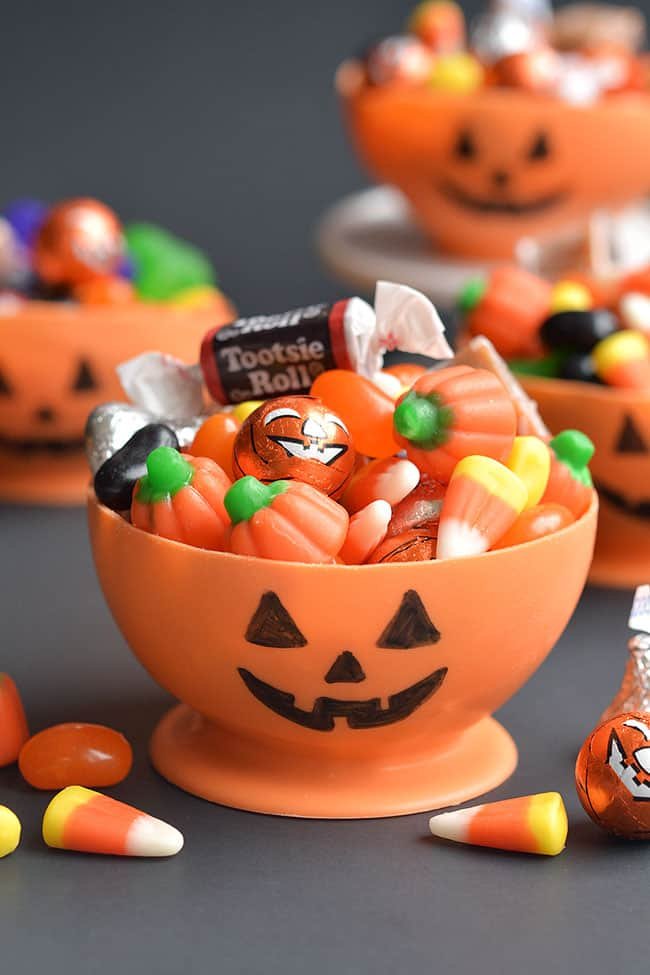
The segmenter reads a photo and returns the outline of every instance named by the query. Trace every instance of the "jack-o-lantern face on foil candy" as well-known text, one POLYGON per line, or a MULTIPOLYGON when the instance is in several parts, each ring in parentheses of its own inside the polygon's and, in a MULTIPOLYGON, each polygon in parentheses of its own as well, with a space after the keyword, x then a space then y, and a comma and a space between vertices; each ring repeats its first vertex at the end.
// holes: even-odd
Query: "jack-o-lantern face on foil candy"
POLYGON ((579 797, 586 811, 595 822, 610 832, 630 838, 650 838, 650 715, 639 712, 631 712, 616 717, 604 723, 591 734, 581 749, 576 765, 576 784, 579 797))
POLYGON ((281 479, 299 479, 335 498, 340 496, 354 469, 355 453, 349 433, 343 421, 328 409, 316 397, 290 396, 273 399, 259 407, 243 424, 234 444, 234 467, 238 475, 252 475, 265 482, 281 479))
MULTIPOLYGON (((378 697, 364 698, 360 692, 353 697, 340 697, 316 692, 312 707, 308 710, 296 705, 295 698, 289 689, 277 688, 255 676, 248 668, 238 668, 241 678, 252 695, 267 708, 289 721, 315 731, 334 731, 337 719, 345 721, 351 729, 369 729, 398 722, 408 717, 435 694, 445 680, 447 668, 443 666, 432 669, 416 682, 388 692, 386 704, 378 697)), ((437 644, 440 634, 431 620, 418 594, 412 589, 405 593, 397 610, 387 624, 377 635, 377 649, 406 650, 437 644)), ((308 641, 274 591, 265 592, 247 628, 245 639, 250 644, 280 650, 304 648, 308 641)), ((365 667, 373 664, 362 662, 351 650, 335 650, 331 664, 321 679, 328 685, 362 684, 366 679, 365 667)))
POLYGON ((364 86, 343 95, 352 137, 360 154, 375 178, 400 188, 412 205, 414 215, 441 250, 462 255, 493 257, 512 257, 519 239, 529 237, 540 238, 585 221, 592 211, 605 205, 614 208, 642 196, 647 192, 650 161, 650 97, 637 95, 619 96, 586 107, 512 90, 489 88, 467 95, 413 88, 364 86))

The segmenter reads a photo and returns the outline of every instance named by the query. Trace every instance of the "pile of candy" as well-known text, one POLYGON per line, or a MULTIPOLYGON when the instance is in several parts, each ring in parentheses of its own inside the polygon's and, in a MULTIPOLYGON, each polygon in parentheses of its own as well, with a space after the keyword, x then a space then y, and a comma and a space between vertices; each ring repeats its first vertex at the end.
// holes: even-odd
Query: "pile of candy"
POLYGON ((425 0, 416 7, 407 23, 405 34, 384 39, 372 47, 363 58, 364 82, 377 86, 427 86, 437 90, 471 92, 485 86, 507 87, 550 95, 575 104, 589 104, 604 96, 623 92, 648 90, 649 74, 647 56, 638 53, 644 39, 645 25, 642 13, 635 8, 620 8, 597 4, 574 4, 554 13, 548 0, 495 0, 473 26, 468 41, 465 20, 461 7, 452 0, 425 0))
MULTIPOLYGON (((362 564, 465 557, 531 540, 566 527, 588 509, 593 494, 588 466, 594 447, 578 431, 566 431, 549 442, 533 406, 484 338, 455 360, 442 359, 432 371, 411 364, 375 370, 383 346, 417 340, 420 346, 450 355, 435 308, 421 295, 401 286, 379 283, 376 312, 358 298, 321 307, 318 316, 297 312, 235 322, 209 334, 203 342, 202 372, 213 395, 252 389, 271 391, 295 378, 306 383, 305 394, 274 397, 208 415, 183 451, 175 429, 166 422, 149 422, 116 449, 110 438, 116 408, 102 406, 90 420, 88 445, 97 499, 114 510, 129 513, 132 524, 139 529, 200 548, 295 562, 362 564), (338 357, 359 368, 325 368, 326 325, 338 357), (216 367, 223 353, 239 384, 234 389, 231 374, 216 367), (279 371, 265 373, 257 367, 275 361, 279 371)), ((196 402, 188 387, 196 380, 196 370, 149 354, 122 367, 122 382, 140 403, 164 414, 164 407, 196 402)))
POLYGON ((563 279, 553 286, 514 265, 497 268, 486 280, 471 281, 463 290, 459 298, 459 306, 470 335, 486 335, 507 359, 512 370, 524 374, 583 381, 627 389, 650 390, 650 268, 627 276, 608 292, 578 277, 563 279))
MULTIPOLYGON (((121 782, 132 769, 132 750, 126 739, 116 731, 100 725, 72 723, 53 726, 31 737, 23 705, 17 687, 9 675, 0 672, 0 768, 17 762, 22 776, 29 785, 38 790, 60 790, 47 807, 42 822, 42 837, 49 847, 84 852, 143 857, 163 857, 175 855, 183 846, 183 835, 167 823, 86 787, 91 786, 105 787, 121 782)), ((21 836, 21 823, 13 811, 0 805, 0 859, 17 849, 21 836)))
POLYGON ((7 307, 28 299, 66 300, 95 305, 125 304, 135 301, 164 302, 185 305, 210 305, 218 294, 215 272, 208 258, 193 246, 150 224, 136 223, 124 228, 113 211, 95 199, 79 198, 64 201, 50 207, 36 200, 16 200, 5 207, 0 216, 0 300, 7 307))

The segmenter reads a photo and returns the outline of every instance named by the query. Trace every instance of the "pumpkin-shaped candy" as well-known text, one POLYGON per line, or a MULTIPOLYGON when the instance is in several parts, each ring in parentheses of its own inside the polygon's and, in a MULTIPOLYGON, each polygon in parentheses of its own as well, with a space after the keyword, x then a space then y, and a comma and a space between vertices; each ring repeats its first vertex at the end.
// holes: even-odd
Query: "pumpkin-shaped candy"
POLYGON ((472 280, 463 290, 459 298, 459 308, 467 317, 467 324, 471 335, 484 335, 491 340, 499 352, 506 358, 533 357, 540 355, 542 350, 539 332, 541 324, 548 315, 552 292, 551 287, 546 281, 518 267, 506 265, 495 269, 486 282, 472 280))
POLYGON ((349 518, 345 509, 320 491, 300 481, 279 480, 266 485, 249 474, 235 482, 226 495, 224 503, 233 525, 230 540, 230 550, 235 554, 305 563, 332 563, 346 540, 349 518))
POLYGON ((134 526, 157 535, 204 549, 223 550, 229 522, 224 505, 224 497, 231 483, 224 471, 211 459, 183 455, 171 447, 162 446, 152 451, 146 461, 147 475, 136 484, 131 509, 131 519, 134 526))
POLYGON ((576 519, 582 516, 589 507, 593 496, 593 483, 588 465, 594 453, 594 444, 585 434, 576 430, 565 430, 550 441, 551 459, 550 473, 546 489, 541 502, 559 504, 569 509, 576 519))
POLYGON ((465 366, 452 366, 425 374, 398 400, 393 419, 396 438, 406 449, 407 456, 422 472, 443 483, 447 483, 457 463, 465 457, 474 454, 490 457, 500 461, 506 460, 512 449, 517 423, 515 407, 505 388, 493 373, 465 366))

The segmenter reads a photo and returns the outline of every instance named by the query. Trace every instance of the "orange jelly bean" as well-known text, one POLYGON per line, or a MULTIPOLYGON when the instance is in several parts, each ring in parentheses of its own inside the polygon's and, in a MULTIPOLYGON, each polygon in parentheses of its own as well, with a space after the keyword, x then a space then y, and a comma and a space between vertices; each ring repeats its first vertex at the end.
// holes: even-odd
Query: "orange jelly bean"
POLYGON ((103 787, 113 785, 123 780, 128 774, 132 765, 132 752, 130 744, 119 732, 104 726, 85 723, 66 723, 51 727, 35 735, 23 746, 18 759, 19 769, 25 780, 35 788, 47 790, 60 789, 73 784, 91 787, 103 787))
POLYGON ((200 427, 189 450, 190 454, 197 457, 206 457, 216 462, 230 477, 234 477, 233 468, 233 455, 234 443, 241 425, 240 421, 230 413, 222 412, 210 416, 200 427))
POLYGON ((322 400, 332 411, 342 418, 349 430, 356 450, 372 458, 385 458, 401 450, 394 437, 392 421, 395 404, 393 399, 368 379, 354 372, 346 370, 328 370, 319 375, 312 384, 311 393, 322 400))
POLYGON ((7 673, 0 673, 0 768, 15 762, 24 743, 30 737, 26 718, 21 699, 15 683, 7 673))
POLYGON ((524 510, 511 527, 492 547, 493 550, 513 546, 537 539, 553 533, 571 524, 575 519, 571 511, 564 505, 548 502, 524 510))

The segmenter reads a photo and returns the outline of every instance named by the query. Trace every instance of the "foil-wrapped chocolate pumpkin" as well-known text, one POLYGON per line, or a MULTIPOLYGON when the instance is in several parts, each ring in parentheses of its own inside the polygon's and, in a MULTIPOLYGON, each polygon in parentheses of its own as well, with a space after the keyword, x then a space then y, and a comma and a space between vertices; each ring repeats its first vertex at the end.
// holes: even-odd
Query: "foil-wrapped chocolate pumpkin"
POLYGON ((604 722, 589 735, 579 752, 575 772, 577 792, 584 809, 595 823, 610 833, 629 839, 650 839, 650 714, 643 712, 627 712, 604 722))
POLYGON ((35 243, 33 259, 36 273, 48 286, 73 288, 116 273, 124 253, 123 235, 120 223, 112 210, 98 201, 88 198, 80 198, 62 202, 51 209, 39 232, 35 243))
POLYGON ((236 476, 251 475, 264 482, 286 479, 295 479, 305 482, 334 498, 340 497, 352 473, 355 460, 355 452, 349 432, 343 421, 314 396, 288 396, 269 400, 252 413, 243 424, 235 441, 233 468, 236 476))

